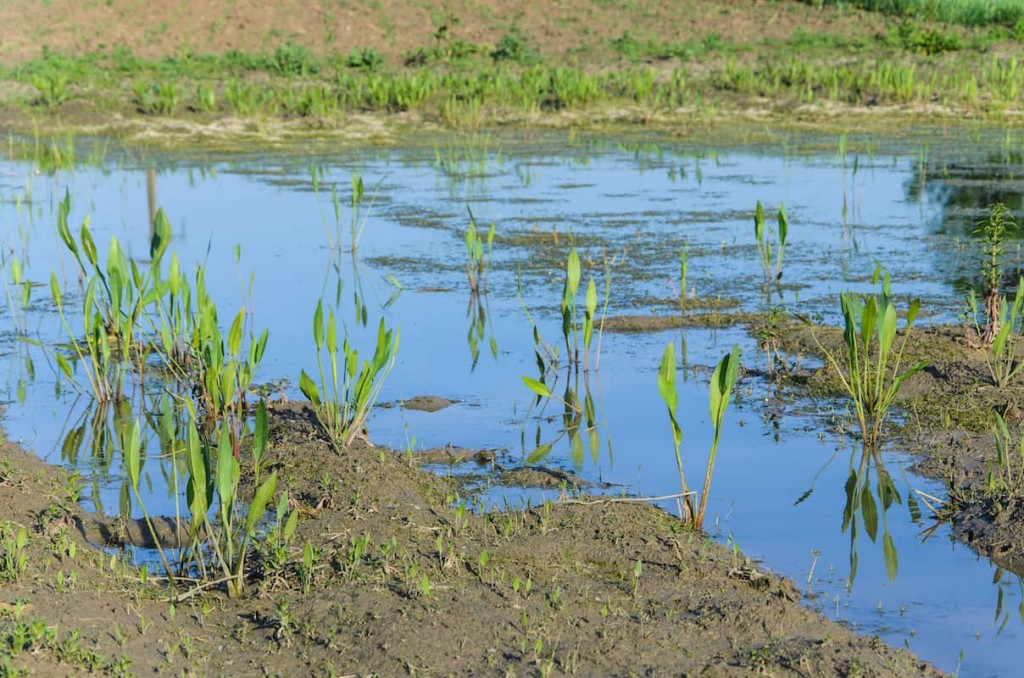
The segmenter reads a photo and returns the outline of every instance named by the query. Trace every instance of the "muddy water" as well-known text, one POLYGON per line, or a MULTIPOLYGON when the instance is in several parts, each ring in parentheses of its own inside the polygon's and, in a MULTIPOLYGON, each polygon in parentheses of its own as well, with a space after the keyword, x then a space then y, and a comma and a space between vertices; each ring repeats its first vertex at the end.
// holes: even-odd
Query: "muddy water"
MULTIPOLYGON (((71 295, 77 281, 55 235, 56 203, 68 191, 72 197, 72 226, 89 216, 101 252, 112 235, 140 259, 148 252, 146 167, 156 165, 156 194, 175 228, 171 247, 187 266, 207 260, 209 287, 229 318, 244 304, 272 335, 259 379, 295 398, 298 370, 316 365, 309 322, 318 297, 336 303, 354 342, 365 346, 381 316, 402 332, 398 364, 387 383, 369 428, 373 441, 401 450, 450 445, 497 450, 491 466, 437 470, 474 475, 483 506, 555 497, 559 490, 520 491, 495 485, 499 469, 514 469, 539 446, 552 445, 541 464, 590 484, 589 490, 657 497, 679 491, 670 428, 655 385, 659 358, 670 340, 685 357, 680 379, 683 453, 691 484, 698 481, 711 438, 707 401, 707 368, 738 343, 746 370, 723 436, 709 510, 709 531, 801 585, 811 607, 965 676, 1012 673, 1024 624, 1020 581, 950 541, 945 525, 933 526, 921 494, 943 497, 940 485, 914 476, 899 448, 867 459, 844 432, 851 425, 844 402, 814 402, 762 380, 765 358, 743 326, 602 336, 599 368, 584 377, 560 372, 554 389, 592 397, 595 429, 575 446, 566 434, 560 404, 536 405, 520 377, 537 375, 531 329, 520 304, 526 305, 548 344, 560 344, 562 267, 571 242, 584 260, 584 278, 611 279, 609 314, 678 314, 680 251, 687 252, 689 308, 720 298, 734 304, 733 312, 792 311, 838 323, 835 295, 843 289, 868 290, 876 261, 891 269, 895 294, 923 298, 925 322, 951 322, 961 310, 960 295, 977 277, 973 225, 994 198, 1017 206, 1021 193, 1021 139, 998 134, 934 134, 906 139, 771 136, 755 144, 717 148, 646 139, 623 142, 565 136, 537 139, 485 135, 397 149, 261 156, 110 155, 102 166, 44 176, 27 163, 5 162, 0 173, 0 230, 5 257, 18 256, 32 281, 45 284, 55 270, 71 295), (790 219, 782 279, 766 291, 753 235, 753 207, 763 200, 771 223, 783 202, 790 219), (471 299, 464 270, 467 205, 482 225, 496 223, 496 241, 486 295, 471 299), (434 413, 402 408, 399 401, 435 394, 457 402, 434 413), (348 207, 352 175, 362 176, 366 197, 357 215, 348 207), (864 509, 845 512, 851 491, 864 509), (356 299, 368 309, 365 327, 356 311, 356 299), (331 190, 337 191, 342 222, 337 222, 331 190)), ((48 460, 81 469, 87 506, 113 516, 123 509, 124 477, 117 449, 92 442, 89 401, 56 379, 46 354, 12 336, 15 325, 47 344, 60 336, 57 318, 44 287, 33 288, 27 312, 6 313, 1 337, 7 433, 48 460), (67 433, 82 429, 85 441, 68 446, 67 433)), ((149 510, 173 514, 169 463, 153 458, 146 465, 149 510)))

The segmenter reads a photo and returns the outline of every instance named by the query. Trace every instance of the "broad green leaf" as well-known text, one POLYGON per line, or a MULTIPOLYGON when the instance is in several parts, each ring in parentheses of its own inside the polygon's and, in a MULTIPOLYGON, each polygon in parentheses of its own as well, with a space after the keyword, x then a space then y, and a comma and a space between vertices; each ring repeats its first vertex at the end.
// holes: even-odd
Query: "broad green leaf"
POLYGON ((581 274, 580 260, 577 252, 574 247, 570 252, 568 256, 566 272, 567 272, 566 285, 567 296, 574 299, 578 290, 581 274))
POLYGON ((157 266, 168 246, 171 236, 171 229, 170 224, 163 209, 161 208, 157 210, 152 226, 153 228, 153 233, 150 245, 150 258, 157 266))
POLYGON ((235 481, 236 475, 234 467, 237 463, 234 456, 230 438, 230 433, 227 426, 222 426, 217 451, 216 486, 222 513, 226 514, 230 510, 235 498, 235 481))
POLYGON ((77 259, 78 255, 78 251, 76 243, 71 235, 68 223, 68 218, 70 210, 70 198, 69 189, 66 189, 65 196, 59 205, 58 216, 58 231, 61 238, 65 245, 77 259))
POLYGON ((575 427, 570 435, 570 448, 571 458, 574 468, 578 470, 583 467, 584 459, 584 448, 582 439, 578 427, 575 427))
POLYGON ((314 381, 306 374, 304 370, 301 370, 299 384, 300 390, 304 395, 315 407, 319 407, 321 402, 319 391, 314 381))
POLYGON ((257 406, 255 420, 253 438, 253 451, 254 461, 258 467, 266 450, 268 438, 269 427, 266 400, 261 398, 257 406))
POLYGON ((136 419, 127 438, 124 442, 123 452, 128 468, 129 479, 136 494, 139 490, 139 483, 141 467, 140 452, 140 428, 138 419, 136 419))
POLYGON ((921 303, 920 299, 915 299, 910 302, 906 320, 906 325, 908 328, 913 325, 918 315, 920 309, 921 303))
POLYGON ((886 531, 883 537, 883 549, 887 576, 890 581, 895 580, 898 572, 898 554, 894 542, 890 533, 886 531))
POLYGON ((755 212, 755 239, 759 244, 763 239, 764 215, 763 207, 761 201, 757 201, 755 212))
POLYGON ((872 542, 876 541, 878 525, 878 515, 877 506, 873 495, 869 487, 866 483, 861 490, 861 505, 863 522, 867 533, 872 542))
POLYGON ((324 340, 322 301, 319 300, 313 316, 313 336, 318 352, 323 348, 324 340))
POLYGON ((592 275, 589 281, 586 297, 586 310, 589 317, 593 318, 596 312, 597 302, 597 297, 596 284, 592 275))
POLYGON ((80 232, 80 236, 83 250, 90 265, 96 268, 98 259, 96 247, 87 223, 83 223, 80 232))
POLYGON ((276 490, 277 480, 277 471, 275 470, 270 475, 260 486, 255 492, 246 516, 245 534, 251 535, 256 525, 266 512, 266 506, 276 490))
POLYGON ((53 300, 59 311, 62 307, 62 296, 59 283, 56 274, 52 271, 50 279, 50 289, 53 300))
POLYGON ((298 511, 292 511, 289 515, 286 523, 282 532, 283 539, 287 541, 291 540, 294 535, 297 526, 299 515, 298 511))
POLYGON ((535 379, 523 375, 522 379, 525 385, 534 393, 542 397, 551 398, 552 394, 549 388, 543 383, 535 379))
POLYGON ((875 330, 875 324, 877 316, 877 308, 875 298, 870 298, 864 306, 860 321, 860 336, 861 344, 866 347, 869 343, 875 330))
POLYGON ((724 415, 730 402, 732 390, 738 377, 740 351, 738 345, 734 345, 730 353, 722 358, 716 367, 711 378, 709 403, 711 418, 716 430, 720 430, 724 419, 724 415))
POLYGON ((71 367, 64 355, 60 353, 56 353, 56 359, 58 366, 60 370, 69 380, 73 380, 72 372, 71 367))
POLYGON ((788 228, 788 219, 784 205, 780 205, 778 216, 779 240, 781 245, 785 246, 787 240, 788 228))
POLYGON ((229 329, 228 340, 228 353, 233 356, 238 356, 241 347, 242 331, 245 315, 244 307, 238 312, 229 329))
POLYGON ((547 456, 550 452, 552 448, 552 444, 544 444, 537 447, 527 458, 525 464, 533 464, 538 462, 547 456))
POLYGON ((334 355, 337 350, 337 326, 335 314, 333 309, 329 312, 326 330, 326 347, 329 354, 334 355))
POLYGON ((673 417, 678 403, 678 394, 675 387, 676 369, 675 347, 673 342, 669 342, 665 350, 659 367, 658 382, 659 393, 673 417))

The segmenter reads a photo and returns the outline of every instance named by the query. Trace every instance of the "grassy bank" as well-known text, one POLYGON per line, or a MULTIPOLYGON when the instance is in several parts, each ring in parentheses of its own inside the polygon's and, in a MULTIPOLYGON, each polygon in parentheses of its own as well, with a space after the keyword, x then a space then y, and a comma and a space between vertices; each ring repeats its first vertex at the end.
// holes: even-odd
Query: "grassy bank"
POLYGON ((911 9, 912 3, 858 3, 901 15, 895 19, 850 10, 846 3, 819 10, 798 2, 778 2, 774 19, 785 17, 789 30, 750 34, 720 33, 713 24, 684 36, 622 30, 597 39, 580 32, 569 37, 577 43, 559 50, 515 22, 486 42, 465 39, 456 16, 442 14, 426 39, 401 51, 383 50, 372 44, 317 49, 289 39, 265 50, 194 51, 187 46, 157 57, 140 57, 129 43, 80 51, 42 47, 40 55, 0 68, 0 123, 13 128, 66 123, 94 124, 112 119, 170 117, 206 122, 228 116, 250 120, 298 120, 312 127, 337 126, 352 114, 405 115, 460 129, 507 122, 539 122, 553 113, 605 116, 611 111, 629 111, 640 122, 662 115, 702 115, 711 119, 723 114, 752 111, 781 115, 895 106, 913 114, 1000 116, 1019 114, 1024 73, 1018 55, 1024 25, 1008 10, 965 27, 938 22, 941 7, 972 3, 930 3, 926 9, 911 9), (867 18, 876 23, 874 32, 850 29, 867 18))

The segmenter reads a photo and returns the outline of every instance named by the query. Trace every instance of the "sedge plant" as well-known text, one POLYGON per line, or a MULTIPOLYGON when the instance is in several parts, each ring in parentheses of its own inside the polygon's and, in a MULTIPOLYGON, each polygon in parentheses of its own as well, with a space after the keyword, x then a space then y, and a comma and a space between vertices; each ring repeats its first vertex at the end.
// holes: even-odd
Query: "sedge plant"
POLYGON ((864 442, 869 447, 874 447, 879 440, 886 416, 904 382, 928 365, 928 361, 920 361, 904 369, 902 362, 904 350, 920 307, 920 301, 916 299, 911 302, 907 311, 902 339, 898 340, 896 308, 891 296, 891 281, 888 272, 882 276, 880 264, 871 278, 876 285, 882 277, 879 294, 862 296, 850 291, 841 293, 841 308, 844 320, 843 343, 845 350, 841 357, 826 349, 812 332, 812 337, 837 375, 844 389, 852 400, 864 442))
POLYGON ((673 436, 674 449, 681 486, 680 513, 684 521, 698 530, 702 529, 725 415, 738 377, 740 354, 739 346, 734 346, 729 354, 723 356, 713 372, 710 385, 709 404, 712 425, 714 430, 711 450, 706 464, 704 481, 700 492, 698 505, 694 507, 694 494, 687 484, 681 452, 682 430, 677 417, 678 393, 676 386, 676 364, 675 344, 670 342, 666 347, 659 369, 658 380, 659 393, 667 407, 673 436))

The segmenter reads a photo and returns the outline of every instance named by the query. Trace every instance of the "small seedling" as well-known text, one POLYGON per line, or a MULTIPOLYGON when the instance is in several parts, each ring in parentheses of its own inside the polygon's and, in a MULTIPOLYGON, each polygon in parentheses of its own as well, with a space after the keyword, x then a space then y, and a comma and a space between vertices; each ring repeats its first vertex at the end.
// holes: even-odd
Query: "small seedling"
POLYGON ((699 506, 696 510, 693 504, 693 495, 686 482, 681 452, 682 430, 677 418, 678 394, 676 387, 676 360, 674 343, 670 342, 665 349, 659 370, 658 381, 659 392, 668 409, 681 488, 680 511, 683 520, 698 529, 702 529, 724 419, 738 375, 740 351, 738 346, 734 346, 730 354, 723 357, 716 367, 711 378, 709 403, 712 423, 714 430, 712 446, 706 466, 704 483, 699 498, 699 506))

